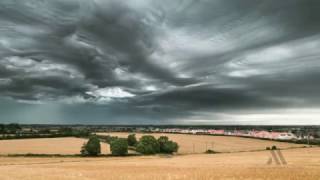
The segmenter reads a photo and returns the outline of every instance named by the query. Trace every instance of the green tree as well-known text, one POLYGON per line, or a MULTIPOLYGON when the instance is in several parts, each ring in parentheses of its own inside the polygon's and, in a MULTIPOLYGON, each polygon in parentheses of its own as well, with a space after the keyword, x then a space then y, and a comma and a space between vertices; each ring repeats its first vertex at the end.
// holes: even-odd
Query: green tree
POLYGON ((160 147, 159 143, 154 137, 149 135, 144 135, 146 136, 142 136, 139 141, 136 148, 136 151, 143 154, 155 154, 160 152, 160 147))
POLYGON ((177 143, 169 140, 170 139, 166 136, 160 136, 158 139, 158 140, 160 147, 160 152, 163 153, 168 153, 170 154, 174 152, 177 152, 179 147, 177 143))
POLYGON ((120 156, 122 155, 126 155, 128 152, 128 142, 126 138, 118 138, 110 142, 110 150, 113 156, 114 155, 120 156))
POLYGON ((99 138, 95 136, 91 136, 86 144, 83 145, 81 150, 81 154, 83 155, 96 156, 100 154, 101 152, 101 147, 99 138))
POLYGON ((128 145, 131 146, 136 146, 137 144, 137 140, 135 134, 132 134, 128 135, 128 145))

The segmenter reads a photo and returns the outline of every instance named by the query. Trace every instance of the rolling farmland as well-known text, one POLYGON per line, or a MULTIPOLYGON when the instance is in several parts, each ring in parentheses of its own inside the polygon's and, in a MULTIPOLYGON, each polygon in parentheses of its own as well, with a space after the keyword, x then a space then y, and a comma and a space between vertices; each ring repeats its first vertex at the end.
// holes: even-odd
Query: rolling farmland
POLYGON ((0 179, 7 180, 25 179, 26 180, 56 179, 63 180, 74 180, 78 179, 91 180, 103 180, 107 179, 114 180, 123 180, 127 179, 140 180, 176 180, 199 179, 290 179, 318 179, 320 176, 320 148, 300 148, 296 149, 282 150, 283 154, 288 164, 284 165, 266 164, 271 155, 269 151, 214 154, 198 154, 167 157, 157 156, 129 157, 95 158, 22 158, 0 157, 0 179))
MULTIPOLYGON (((306 179, 317 179, 320 175, 320 147, 306 148, 298 148, 305 145, 277 142, 264 140, 234 137, 220 136, 189 135, 177 134, 151 134, 157 137, 163 135, 167 135, 171 139, 178 142, 181 148, 178 155, 131 156, 127 157, 78 157, 74 156, 66 157, 16 157, 4 156, 7 154, 24 154, 28 153, 39 154, 78 154, 82 145, 87 139, 75 138, 48 138, 34 139, 4 140, 0 141, 0 161, 0 180, 16 180, 20 179, 31 180, 53 179, 66 180, 80 179, 89 180, 102 180, 106 179, 117 180, 133 179, 134 180, 163 180, 212 179, 306 179), (265 150, 265 146, 271 146, 274 145, 283 149, 282 154, 287 164, 277 164, 270 152, 265 150), (213 150, 227 153, 211 154, 203 154, 206 148, 211 148, 209 142, 213 142, 213 150), (193 144, 195 144, 195 153, 193 154, 193 144)), ((103 142, 101 145, 103 154, 109 153, 109 146, 103 142)), ((128 135, 128 133, 107 133, 109 135, 123 137, 128 135)), ((137 134, 138 139, 144 134, 137 134)))
MULTIPOLYGON (((153 133, 152 135, 156 137, 164 136, 168 136, 172 140, 178 143, 180 147, 178 153, 182 154, 186 154, 203 153, 208 149, 212 149, 218 152, 235 152, 246 151, 265 150, 267 146, 271 147, 271 146, 275 145, 279 148, 283 149, 295 147, 300 147, 304 146, 304 145, 266 140, 255 139, 249 138, 233 137, 227 136, 217 136, 199 135, 177 134, 169 134, 153 133)), ((122 137, 127 137, 128 133, 96 133, 99 135, 108 135, 122 137)), ((136 134, 137 138, 141 138, 140 137, 147 134, 136 134)))
MULTIPOLYGON (((180 147, 178 153, 181 154, 187 154, 204 153, 208 149, 212 149, 218 152, 239 152, 246 151, 265 150, 265 147, 275 145, 280 148, 283 149, 295 147, 300 147, 305 146, 299 144, 287 143, 265 140, 246 138, 222 136, 191 135, 177 134, 162 134, 158 133, 156 134, 152 134, 153 136, 158 137, 165 135, 174 141, 178 143, 180 147)), ((4 140, 0 140, 0 155, 13 154, 25 154, 29 153, 34 154, 65 154, 63 155, 79 154, 82 144, 87 141, 86 139, 69 137, 67 138, 50 138, 28 139, 4 140)), ((109 145, 105 143, 101 143, 101 150, 102 154, 110 154, 109 145)), ((109 135, 121 137, 127 137, 128 133, 97 133, 100 135, 109 135)), ((137 138, 141 138, 140 137, 145 134, 136 134, 137 138)))

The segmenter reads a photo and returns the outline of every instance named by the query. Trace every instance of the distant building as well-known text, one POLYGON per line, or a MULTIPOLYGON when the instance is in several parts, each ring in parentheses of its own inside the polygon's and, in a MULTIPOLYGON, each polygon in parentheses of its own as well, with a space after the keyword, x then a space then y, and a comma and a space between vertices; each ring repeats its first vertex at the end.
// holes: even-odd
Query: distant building
POLYGON ((224 130, 220 130, 210 129, 206 132, 208 132, 208 134, 219 135, 224 135, 225 131, 224 130))
POLYGON ((297 139, 297 137, 292 133, 280 133, 278 137, 275 139, 282 140, 290 140, 297 139))

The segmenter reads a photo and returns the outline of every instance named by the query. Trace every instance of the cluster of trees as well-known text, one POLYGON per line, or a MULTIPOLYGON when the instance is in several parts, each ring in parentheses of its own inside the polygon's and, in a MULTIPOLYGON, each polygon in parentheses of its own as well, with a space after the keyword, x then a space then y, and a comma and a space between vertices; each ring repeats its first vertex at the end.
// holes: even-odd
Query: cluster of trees
POLYGON ((126 138, 118 138, 114 140, 110 143, 110 150, 112 155, 120 156, 128 154, 128 142, 126 138))
POLYGON ((177 143, 170 140, 169 139, 167 136, 162 136, 157 139, 154 136, 148 135, 144 136, 142 136, 136 146, 136 151, 142 154, 155 154, 160 153, 171 154, 175 152, 177 152, 179 147, 177 143))
POLYGON ((82 155, 91 156, 96 156, 100 154, 101 153, 101 149, 100 140, 99 138, 95 136, 91 136, 88 141, 87 143, 83 144, 83 145, 80 152, 81 152, 82 155))
MULTIPOLYGON (((153 136, 149 135, 142 136, 138 141, 136 138, 135 134, 131 134, 126 138, 122 138, 107 136, 101 139, 110 144, 110 150, 112 155, 121 156, 128 154, 129 147, 139 153, 144 154, 155 154, 159 153, 170 154, 177 152, 179 147, 177 143, 170 140, 167 136, 162 136, 157 139, 153 136)), ((81 150, 81 154, 84 155, 96 156, 101 153, 100 136, 91 136, 86 144, 84 144, 81 150)))

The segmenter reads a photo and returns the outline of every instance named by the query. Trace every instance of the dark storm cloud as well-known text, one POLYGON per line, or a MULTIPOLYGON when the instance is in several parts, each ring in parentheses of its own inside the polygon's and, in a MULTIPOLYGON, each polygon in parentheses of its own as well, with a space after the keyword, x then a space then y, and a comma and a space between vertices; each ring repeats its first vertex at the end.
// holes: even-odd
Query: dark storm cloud
POLYGON ((226 114, 238 111, 251 113, 256 111, 280 109, 318 107, 319 80, 320 52, 320 28, 319 17, 320 2, 316 0, 304 1, 300 0, 280 1, 243 0, 234 2, 221 0, 143 1, 94 0, 90 1, 80 0, 31 0, 27 1, 3 0, 0 4, 0 96, 6 101, 15 102, 18 113, 22 107, 21 103, 32 103, 35 109, 45 105, 51 107, 53 103, 62 108, 55 108, 61 115, 61 119, 71 122, 77 119, 82 122, 130 122, 134 123, 149 122, 170 123, 199 119, 208 120, 218 118, 226 118, 226 114), (92 115, 92 120, 87 119, 92 115))

